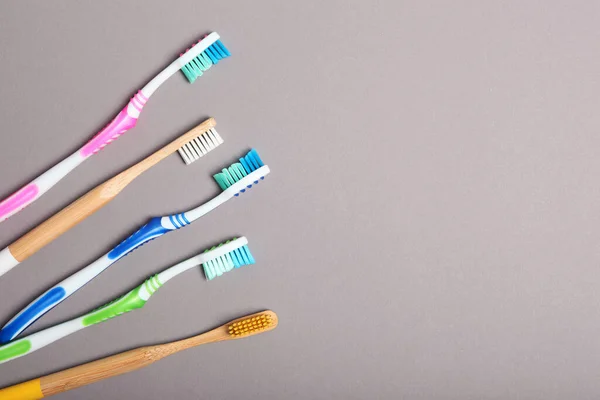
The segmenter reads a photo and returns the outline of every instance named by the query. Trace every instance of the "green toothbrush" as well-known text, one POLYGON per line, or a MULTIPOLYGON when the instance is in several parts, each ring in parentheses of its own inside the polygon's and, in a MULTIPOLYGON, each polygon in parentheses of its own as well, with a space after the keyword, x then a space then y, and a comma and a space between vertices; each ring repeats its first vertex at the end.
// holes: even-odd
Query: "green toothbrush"
POLYGON ((91 312, 79 317, 14 341, 0 347, 0 364, 23 356, 31 353, 75 332, 136 309, 142 308, 151 296, 164 284, 175 276, 201 264, 207 279, 211 280, 235 268, 256 263, 247 245, 248 241, 244 236, 226 242, 207 250, 201 254, 179 263, 149 278, 143 283, 126 294, 111 302, 91 312))

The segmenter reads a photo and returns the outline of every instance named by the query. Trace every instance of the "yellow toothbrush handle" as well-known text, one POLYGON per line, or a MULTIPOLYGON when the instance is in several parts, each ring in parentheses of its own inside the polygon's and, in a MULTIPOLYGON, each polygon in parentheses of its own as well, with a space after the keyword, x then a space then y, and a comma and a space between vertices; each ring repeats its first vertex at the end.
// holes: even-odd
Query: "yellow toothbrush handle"
POLYGON ((40 379, 38 378, 9 387, 4 389, 0 389, 0 400, 35 400, 45 398, 42 392, 40 379))

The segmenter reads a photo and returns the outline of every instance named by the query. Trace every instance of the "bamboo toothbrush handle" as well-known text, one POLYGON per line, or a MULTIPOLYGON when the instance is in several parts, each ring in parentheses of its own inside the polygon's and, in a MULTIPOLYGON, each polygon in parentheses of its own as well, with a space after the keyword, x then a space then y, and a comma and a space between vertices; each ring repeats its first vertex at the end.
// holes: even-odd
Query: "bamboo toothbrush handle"
MULTIPOLYGON (((159 345, 142 347, 55 373, 40 378, 39 386, 44 397, 60 393, 145 367, 165 357, 184 350, 204 344, 234 339, 225 327, 221 326, 205 333, 189 338, 159 345)), ((21 385, 32 384, 36 381, 29 381, 21 385)))
POLYGON ((216 122, 213 118, 209 118, 197 126, 162 148, 131 167, 93 189, 11 244, 8 248, 13 257, 19 262, 23 261, 107 204, 135 178, 174 152, 192 139, 215 127, 216 122))
POLYGON ((174 353, 204 344, 234 339, 256 335, 276 328, 278 324, 278 317, 273 311, 267 310, 237 319, 202 334, 193 337, 159 345, 142 347, 45 376, 22 383, 0 390, 0 400, 36 400, 90 384, 98 381, 142 368, 174 353))
POLYGON ((10 252, 17 261, 21 262, 29 257, 54 240, 102 207, 115 197, 122 188, 119 188, 117 176, 93 189, 42 223, 8 246, 10 252))
POLYGON ((142 368, 174 352, 172 348, 168 345, 161 345, 142 347, 55 373, 5 388, 0 390, 0 400, 37 400, 96 382, 108 378, 119 375, 142 368))
POLYGON ((115 355, 45 376, 40 379, 40 386, 44 397, 53 395, 90 384, 108 378, 116 376, 142 368, 151 364, 177 351, 178 349, 167 345, 146 346, 115 355))
POLYGON ((58 372, 40 378, 39 385, 44 396, 49 396, 70 390, 145 367, 169 355, 203 344, 224 340, 231 339, 225 330, 221 327, 194 337, 164 344, 142 347, 58 372))
MULTIPOLYGON (((39 386, 44 397, 60 393, 142 368, 170 355, 189 348, 204 344, 228 339, 226 331, 221 328, 217 328, 203 334, 191 338, 165 344, 142 347, 58 372, 40 378, 39 386)), ((30 380, 22 385, 33 384, 30 380)), ((0 392, 0 400, 2 399, 0 392)))

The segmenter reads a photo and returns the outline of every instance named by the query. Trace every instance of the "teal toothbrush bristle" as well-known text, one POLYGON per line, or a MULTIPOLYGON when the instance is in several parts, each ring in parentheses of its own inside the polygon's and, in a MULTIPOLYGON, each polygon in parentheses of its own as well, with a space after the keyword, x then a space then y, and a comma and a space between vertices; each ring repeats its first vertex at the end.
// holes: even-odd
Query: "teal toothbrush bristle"
POLYGON ((220 40, 218 40, 201 53, 181 68, 182 71, 190 83, 192 83, 213 65, 218 63, 221 60, 230 56, 231 54, 228 49, 224 46, 220 40))
POLYGON ((242 179, 247 173, 244 168, 242 164, 236 163, 227 168, 223 169, 222 172, 214 175, 214 178, 220 187, 220 188, 224 190, 231 186, 236 182, 242 179))
MULTIPOLYGON (((205 275, 207 280, 211 280, 218 276, 222 275, 226 272, 228 272, 235 268, 239 268, 246 265, 250 265, 256 263, 247 245, 244 245, 222 256, 202 264, 205 275)), ((224 245, 224 243, 214 247, 206 252, 219 248, 224 245)))
MULTIPOLYGON (((235 163, 228 168, 223 169, 220 173, 215 174, 214 178, 222 190, 225 190, 246 176, 264 165, 256 150, 254 148, 243 157, 239 159, 239 163, 235 163)), ((250 184, 247 188, 253 187, 250 184)), ((245 188, 241 192, 245 192, 245 188)), ((258 183, 258 180, 253 183, 258 183)))

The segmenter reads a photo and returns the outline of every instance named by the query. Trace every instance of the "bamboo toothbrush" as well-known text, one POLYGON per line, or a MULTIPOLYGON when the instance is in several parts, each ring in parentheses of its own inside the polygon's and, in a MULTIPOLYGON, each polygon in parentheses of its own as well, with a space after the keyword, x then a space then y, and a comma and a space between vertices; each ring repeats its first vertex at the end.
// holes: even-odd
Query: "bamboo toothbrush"
POLYGON ((278 324, 278 316, 272 311, 268 310, 239 318, 212 330, 197 336, 165 344, 142 347, 55 373, 6 388, 0 390, 0 400, 35 400, 50 396, 139 369, 149 365, 165 357, 190 348, 204 344, 228 340, 232 340, 254 335, 275 329, 278 324))
POLYGON ((187 165, 219 146, 223 141, 215 129, 216 122, 213 118, 209 118, 194 128, 138 163, 105 182, 99 185, 69 205, 5 248, 0 253, 0 276, 34 254, 42 248, 97 211, 116 197, 127 185, 144 172, 178 150, 187 165))
POLYGON ((32 334, 26 337, 14 341, 0 347, 0 364, 22 357, 83 329, 136 309, 142 308, 153 294, 163 285, 172 278, 198 265, 202 265, 208 280, 212 279, 236 268, 256 263, 247 245, 248 241, 244 236, 221 244, 210 249, 201 254, 179 263, 149 278, 143 283, 126 294, 87 314, 32 334))
POLYGON ((47 290, 15 316, 0 330, 0 344, 9 342, 40 317, 71 295, 106 269, 131 252, 148 242, 165 234, 179 229, 191 223, 221 205, 245 192, 271 172, 269 167, 263 163, 256 150, 252 150, 237 162, 213 176, 223 191, 207 202, 191 210, 182 213, 153 218, 145 225, 110 251, 84 268, 47 290))
POLYGON ((191 84, 208 69, 220 60, 230 56, 230 53, 221 42, 218 34, 213 32, 195 44, 163 70, 141 89, 109 124, 92 138, 87 144, 71 155, 7 198, 0 202, 0 222, 15 214, 39 198, 69 173, 87 159, 136 125, 140 113, 151 95, 168 79, 181 69, 188 80, 191 84))

